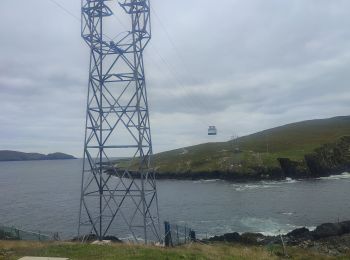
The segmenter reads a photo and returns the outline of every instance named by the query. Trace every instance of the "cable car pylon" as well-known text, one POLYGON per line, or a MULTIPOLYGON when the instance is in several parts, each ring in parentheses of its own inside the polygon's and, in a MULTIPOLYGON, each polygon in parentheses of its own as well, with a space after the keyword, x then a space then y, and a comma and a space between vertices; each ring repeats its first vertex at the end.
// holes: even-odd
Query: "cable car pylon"
POLYGON ((150 0, 124 0, 118 5, 118 1, 102 0, 82 0, 82 37, 90 48, 90 62, 85 137, 79 221, 79 235, 85 235, 94 234, 100 241, 109 236, 126 236, 138 242, 160 241, 160 229, 158 211, 158 203, 155 174, 151 167, 152 145, 143 56, 143 52, 151 37, 150 10, 150 0), (129 31, 121 34, 119 40, 113 40, 106 35, 106 24, 113 14, 113 5, 121 9, 130 19, 131 25, 129 31), (122 157, 122 160, 115 160, 122 157))

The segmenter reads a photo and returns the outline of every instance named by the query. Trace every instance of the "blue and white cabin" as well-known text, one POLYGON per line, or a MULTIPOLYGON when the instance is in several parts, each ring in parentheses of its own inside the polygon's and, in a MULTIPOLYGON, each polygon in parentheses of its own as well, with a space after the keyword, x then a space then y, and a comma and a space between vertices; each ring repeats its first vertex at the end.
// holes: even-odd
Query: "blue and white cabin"
POLYGON ((208 131, 208 135, 217 135, 217 130, 215 126, 209 126, 208 131))

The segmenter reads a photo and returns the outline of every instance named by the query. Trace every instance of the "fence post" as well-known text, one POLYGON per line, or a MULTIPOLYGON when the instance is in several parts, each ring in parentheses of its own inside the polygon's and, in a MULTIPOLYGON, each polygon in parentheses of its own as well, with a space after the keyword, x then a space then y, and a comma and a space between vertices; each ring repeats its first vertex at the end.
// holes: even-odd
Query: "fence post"
POLYGON ((15 236, 16 234, 16 228, 13 226, 12 225, 9 229, 11 230, 7 232, 12 236, 15 236))
POLYGON ((173 246, 171 235, 171 232, 170 223, 166 221, 164 222, 165 228, 165 246, 168 247, 173 246))
POLYGON ((190 230, 190 235, 189 233, 190 237, 190 240, 193 242, 197 241, 196 240, 196 235, 194 230, 190 230))
POLYGON ((55 232, 53 236, 53 240, 58 241, 60 240, 59 233, 57 232, 55 232))
POLYGON ((15 229, 17 238, 19 240, 21 240, 20 235, 20 233, 19 229, 15 229))
POLYGON ((180 243, 179 238, 179 234, 178 225, 176 225, 177 239, 177 245, 181 244, 180 243))

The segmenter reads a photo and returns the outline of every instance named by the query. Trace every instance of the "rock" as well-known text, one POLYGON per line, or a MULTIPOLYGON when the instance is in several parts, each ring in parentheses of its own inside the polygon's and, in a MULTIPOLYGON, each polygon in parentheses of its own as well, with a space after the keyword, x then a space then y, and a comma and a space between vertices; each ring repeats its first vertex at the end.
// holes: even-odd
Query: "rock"
POLYGON ((221 236, 215 236, 208 239, 208 241, 215 242, 224 242, 222 241, 229 242, 234 242, 246 244, 263 244, 266 239, 269 238, 259 233, 245 233, 241 235, 239 233, 235 232, 233 233, 227 233, 221 236))
MULTIPOLYGON (((330 255, 336 255, 339 253, 343 254, 349 251, 350 245, 350 220, 338 223, 327 223, 319 225, 314 231, 311 231, 305 227, 296 229, 283 236, 284 243, 290 246, 297 246, 303 248, 310 248, 317 251, 324 252, 330 255)), ((281 245, 281 236, 265 236, 259 233, 244 233, 241 235, 236 232, 232 233, 228 233, 220 236, 214 236, 201 242, 232 242, 250 245, 272 245, 276 244, 281 245)))
POLYGON ((286 177, 294 177, 296 174, 297 163, 292 161, 288 158, 279 158, 277 159, 286 177))
POLYGON ((224 234, 224 240, 228 242, 236 242, 240 241, 240 239, 241 237, 239 233, 235 232, 234 233, 230 233, 224 234))
POLYGON ((326 223, 319 226, 312 232, 312 234, 315 239, 319 239, 334 236, 338 236, 343 234, 343 229, 341 225, 342 224, 334 223, 326 223))
POLYGON ((209 241, 214 242, 219 242, 224 241, 224 236, 213 236, 215 237, 211 237, 207 240, 209 241))
POLYGON ((343 234, 347 234, 350 233, 350 221, 345 221, 340 223, 339 223, 342 229, 343 234))
POLYGON ((287 237, 298 238, 302 238, 309 239, 311 235, 309 229, 308 229, 304 227, 303 228, 299 228, 294 230, 290 232, 286 235, 287 237))
POLYGON ((259 233, 243 233, 241 236, 240 242, 250 244, 260 244, 264 241, 266 237, 263 235, 259 233))
POLYGON ((307 241, 313 240, 313 238, 312 234, 307 228, 303 227, 304 228, 299 228, 294 230, 290 232, 286 235, 284 236, 285 240, 285 242, 289 245, 300 245, 307 241))
POLYGON ((221 236, 215 236, 208 239, 208 241, 218 241, 223 242, 221 241, 232 242, 239 242, 241 237, 240 238, 240 234, 236 232, 232 233, 227 233, 221 236))
POLYGON ((315 177, 329 176, 330 174, 330 170, 320 158, 318 153, 314 152, 315 153, 307 154, 304 157, 304 158, 307 165, 309 169, 312 176, 315 177))
POLYGON ((312 246, 312 241, 310 240, 306 240, 302 242, 300 242, 299 247, 304 248, 308 248, 312 246))
POLYGON ((189 234, 190 236, 191 241, 196 241, 196 235, 195 231, 191 230, 189 234))
POLYGON ((328 176, 332 174, 339 174, 348 170, 350 165, 349 158, 350 136, 344 136, 333 143, 329 143, 315 149, 313 153, 305 155, 305 161, 309 169, 312 176, 315 177, 328 176))
POLYGON ((102 239, 107 240, 108 240, 114 243, 123 243, 121 242, 123 241, 118 238, 114 236, 106 236, 102 239))

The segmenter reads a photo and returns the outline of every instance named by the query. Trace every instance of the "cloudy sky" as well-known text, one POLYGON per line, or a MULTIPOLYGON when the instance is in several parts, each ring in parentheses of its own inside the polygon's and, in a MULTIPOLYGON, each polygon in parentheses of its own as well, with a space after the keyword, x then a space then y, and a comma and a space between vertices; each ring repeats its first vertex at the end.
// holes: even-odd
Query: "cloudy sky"
MULTIPOLYGON (((152 0, 153 38, 145 54, 145 58, 154 148, 156 152, 204 142, 227 140, 233 135, 244 135, 283 124, 307 119, 322 118, 349 114, 350 101, 350 0, 222 0, 218 2, 206 0, 152 0), (208 125, 216 125, 220 134, 213 138, 206 135, 208 125)), ((89 53, 87 47, 80 38, 80 0, 1 0, 0 17, 0 149, 7 149, 46 153, 58 151, 70 153, 78 156, 82 156, 89 53)), ((116 28, 123 26, 116 21, 116 28)))

